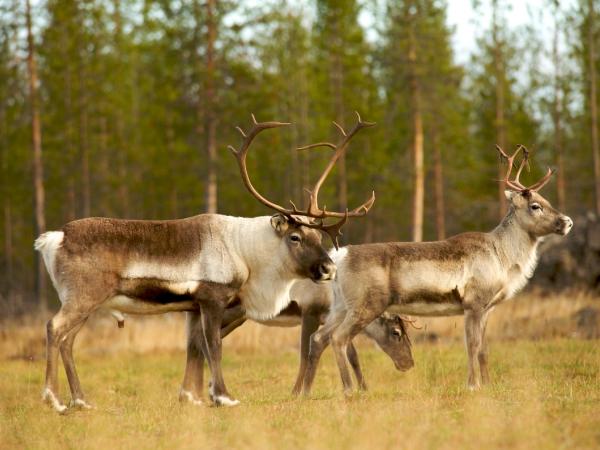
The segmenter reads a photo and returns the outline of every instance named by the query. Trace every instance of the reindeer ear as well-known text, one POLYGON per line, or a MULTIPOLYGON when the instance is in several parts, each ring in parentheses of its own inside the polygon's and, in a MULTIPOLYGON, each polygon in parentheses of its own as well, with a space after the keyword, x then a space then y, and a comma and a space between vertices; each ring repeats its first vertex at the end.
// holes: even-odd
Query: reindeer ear
POLYGON ((516 193, 515 191, 509 190, 505 190, 504 193, 505 196, 508 201, 511 202, 513 199, 516 193))
POLYGON ((281 213, 277 213, 271 217, 270 221, 271 225, 277 233, 281 236, 287 231, 289 225, 289 221, 288 217, 281 213))

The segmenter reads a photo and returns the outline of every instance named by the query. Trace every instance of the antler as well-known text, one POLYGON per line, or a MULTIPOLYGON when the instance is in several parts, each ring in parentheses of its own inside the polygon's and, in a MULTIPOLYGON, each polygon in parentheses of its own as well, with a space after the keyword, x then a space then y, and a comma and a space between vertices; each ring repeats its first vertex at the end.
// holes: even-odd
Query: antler
POLYGON ((292 216, 302 216, 317 219, 314 223, 301 222, 303 226, 321 230, 330 236, 335 247, 339 249, 338 237, 342 235, 341 229, 349 217, 355 217, 364 216, 371 208, 375 199, 374 191, 370 198, 364 203, 351 211, 339 212, 333 212, 327 211, 325 205, 322 209, 318 205, 318 194, 321 186, 338 159, 346 149, 350 140, 360 129, 372 126, 375 123, 363 122, 357 112, 358 122, 348 134, 342 127, 334 122, 335 126, 342 132, 343 139, 337 146, 328 142, 312 144, 298 149, 300 150, 323 146, 333 148, 335 152, 325 170, 315 185, 312 191, 308 191, 309 197, 309 204, 306 210, 299 210, 291 200, 292 209, 287 209, 266 199, 255 189, 250 181, 247 170, 246 159, 249 146, 256 135, 265 129, 289 125, 289 123, 275 122, 257 122, 252 114, 253 127, 248 132, 244 132, 241 128, 237 127, 243 138, 242 145, 239 150, 231 146, 229 148, 237 159, 243 181, 250 193, 266 206, 279 212, 296 221, 292 216), (333 217, 341 219, 333 224, 325 225, 324 220, 333 217))
POLYGON ((329 142, 323 142, 312 144, 298 148, 298 150, 302 150, 320 147, 329 147, 335 151, 323 173, 314 186, 312 191, 308 191, 309 199, 309 203, 307 211, 313 217, 321 218, 330 217, 346 217, 344 216, 355 217, 364 216, 372 206, 375 200, 375 196, 374 191, 369 199, 359 206, 350 211, 345 213, 335 212, 325 212, 325 206, 322 210, 318 205, 318 194, 323 183, 331 171, 336 162, 346 150, 350 141, 361 129, 371 127, 376 123, 367 122, 363 122, 358 112, 355 112, 357 119, 356 125, 347 133, 339 124, 334 121, 333 123, 342 135, 342 140, 337 146, 329 142))
POLYGON ((529 167, 529 150, 523 145, 519 145, 515 151, 511 156, 508 156, 499 145, 495 145, 498 151, 501 159, 506 159, 508 166, 507 173, 502 181, 506 184, 506 186, 517 192, 522 192, 527 191, 534 192, 538 191, 547 183, 554 172, 553 169, 548 168, 547 173, 539 181, 528 187, 523 185, 519 180, 520 174, 525 166, 529 167), (513 169, 515 159, 521 150, 523 151, 523 156, 514 179, 510 181, 510 175, 513 169))
POLYGON ((290 125, 290 123, 282 122, 257 122, 254 114, 251 114, 253 126, 247 133, 239 127, 235 127, 239 131, 243 138, 242 144, 239 150, 230 145, 228 147, 235 156, 239 166, 241 176, 244 184, 253 196, 257 198, 260 202, 266 206, 289 216, 292 212, 268 200, 259 193, 254 187, 251 182, 247 171, 246 160, 248 149, 254 138, 262 131, 271 128, 275 128, 290 125))

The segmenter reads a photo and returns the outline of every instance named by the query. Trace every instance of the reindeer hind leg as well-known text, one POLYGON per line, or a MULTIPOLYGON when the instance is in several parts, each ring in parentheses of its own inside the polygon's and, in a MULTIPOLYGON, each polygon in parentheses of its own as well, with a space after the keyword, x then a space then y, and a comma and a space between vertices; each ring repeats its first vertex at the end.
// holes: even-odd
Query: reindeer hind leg
POLYGON ((87 318, 86 318, 69 332, 64 340, 60 345, 60 351, 63 363, 69 384, 72 400, 71 398, 70 406, 86 409, 91 409, 92 407, 84 398, 84 396, 76 369, 73 354, 73 347, 74 341, 78 333, 86 322, 87 318))
POLYGON ((185 373, 178 399, 182 402, 188 402, 195 405, 202 405, 203 370, 204 368, 204 354, 202 350, 202 342, 203 338, 202 331, 202 326, 199 312, 186 312, 187 332, 187 349, 185 373))
POLYGON ((87 319, 87 315, 72 307, 69 303, 65 303, 54 317, 48 321, 46 328, 47 336, 47 353, 46 376, 45 387, 42 396, 43 400, 49 403, 58 413, 64 413, 68 408, 59 400, 58 393, 58 356, 60 348, 70 331, 81 324, 87 319))

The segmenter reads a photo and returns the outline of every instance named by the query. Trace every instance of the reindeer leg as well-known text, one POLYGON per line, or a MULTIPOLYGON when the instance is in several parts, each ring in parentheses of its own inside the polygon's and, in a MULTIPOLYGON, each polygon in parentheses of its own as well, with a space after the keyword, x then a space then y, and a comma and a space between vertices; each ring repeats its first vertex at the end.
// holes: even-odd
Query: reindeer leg
POLYGON ((234 406, 240 403, 238 400, 232 399, 226 388, 222 373, 221 364, 222 349, 221 346, 221 327, 224 310, 224 304, 217 300, 205 300, 200 303, 201 316, 205 355, 208 361, 211 372, 212 382, 209 391, 210 398, 216 406, 234 406))
POLYGON ((323 352, 329 344, 331 336, 334 331, 344 319, 346 311, 342 310, 337 312, 334 316, 329 316, 325 325, 311 336, 309 350, 308 359, 303 382, 303 395, 309 395, 315 378, 319 360, 323 352))
POLYGON ((82 323, 87 319, 87 312, 83 313, 70 305, 70 303, 65 302, 59 311, 53 318, 49 320, 46 327, 47 331, 47 360, 45 388, 42 395, 43 400, 51 404, 56 411, 63 414, 68 408, 58 399, 58 363, 59 349, 61 344, 69 332, 82 323))
POLYGON ((187 349, 185 373, 179 395, 180 402, 189 402, 195 405, 202 405, 203 372, 204 366, 204 354, 202 350, 202 343, 203 339, 202 326, 200 318, 200 312, 186 312, 187 338, 187 349))
POLYGON ((478 311, 468 310, 465 313, 465 339, 468 358, 468 379, 467 386, 469 390, 478 390, 480 387, 480 381, 475 367, 477 356, 481 350, 482 340, 482 313, 478 311))
POLYGON ((351 343, 351 341, 370 321, 365 322, 353 314, 348 314, 340 325, 333 333, 331 337, 332 347, 334 351, 344 390, 344 395, 350 395, 352 391, 352 380, 348 368, 348 347, 351 343))
POLYGON ((309 312, 305 312, 302 316, 300 351, 300 365, 295 384, 292 391, 292 395, 296 396, 300 393, 307 368, 309 355, 311 335, 318 329, 320 324, 319 315, 312 314, 309 312))
POLYGON ((71 399, 70 406, 86 409, 92 409, 91 405, 85 401, 84 396, 76 369, 73 354, 73 346, 75 338, 87 320, 87 318, 74 327, 68 334, 60 346, 60 351, 71 392, 71 399))
MULTIPOLYGON (((221 326, 221 339, 223 339, 236 329, 245 323, 246 319, 245 314, 245 310, 240 304, 232 307, 227 307, 224 313, 221 326)), ((205 355, 208 352, 203 339, 200 340, 202 351, 205 355)), ((211 395, 213 382, 211 378, 209 382, 209 395, 211 395)))
POLYGON ((490 310, 484 312, 481 321, 481 343, 480 348, 478 354, 478 360, 480 368, 480 372, 482 381, 482 384, 489 384, 490 378, 488 368, 488 355, 487 340, 485 335, 486 331, 490 310))
POLYGON ((240 326, 246 321, 245 313, 245 309, 239 303, 238 305, 227 307, 224 313, 222 321, 221 330, 221 338, 224 338, 240 326))
MULTIPOLYGON (((184 378, 179 396, 180 402, 189 402, 195 405, 201 405, 202 401, 203 375, 205 355, 208 351, 205 346, 200 317, 200 312, 187 312, 187 354, 184 378)), ((221 338, 225 337, 245 322, 245 312, 240 304, 225 310, 221 327, 221 338)), ((213 382, 209 382, 210 387, 213 382)))
POLYGON ((350 341, 347 348, 347 357, 350 364, 353 369, 355 376, 356 380, 361 391, 366 391, 367 387, 360 365, 360 363, 356 349, 352 341, 350 341))

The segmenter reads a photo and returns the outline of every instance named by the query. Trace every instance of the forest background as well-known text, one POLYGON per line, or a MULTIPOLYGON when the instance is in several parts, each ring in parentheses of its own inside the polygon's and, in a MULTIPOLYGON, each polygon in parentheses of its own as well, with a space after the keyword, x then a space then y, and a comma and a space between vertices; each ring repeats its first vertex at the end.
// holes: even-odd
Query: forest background
POLYGON ((397 240, 432 240, 467 230, 489 230, 495 226, 506 207, 498 180, 502 169, 494 145, 511 151, 520 143, 532 150, 532 167, 525 180, 536 180, 549 166, 558 169, 554 180, 543 192, 560 210, 574 217, 600 211, 600 159, 598 147, 597 88, 599 25, 597 0, 534 2, 521 26, 510 21, 511 5, 502 0, 472 2, 478 34, 470 57, 455 52, 448 10, 465 7, 462 1, 418 0, 307 0, 301 1, 149 0, 3 0, 0 11, 0 313, 9 315, 38 308, 52 308, 57 300, 31 247, 36 236, 80 217, 103 216, 137 219, 171 219, 209 211, 240 216, 271 214, 243 188, 234 159, 225 148, 241 139, 234 126, 249 127, 251 112, 260 120, 291 121, 293 126, 262 134, 248 156, 250 174, 260 192, 281 204, 305 201, 303 189, 313 184, 329 157, 326 150, 296 151, 303 144, 340 138, 332 120, 348 128, 355 123, 354 110, 378 126, 361 132, 322 190, 326 205, 338 209, 361 204, 373 189, 378 197, 371 213, 346 225, 343 243, 397 240))

